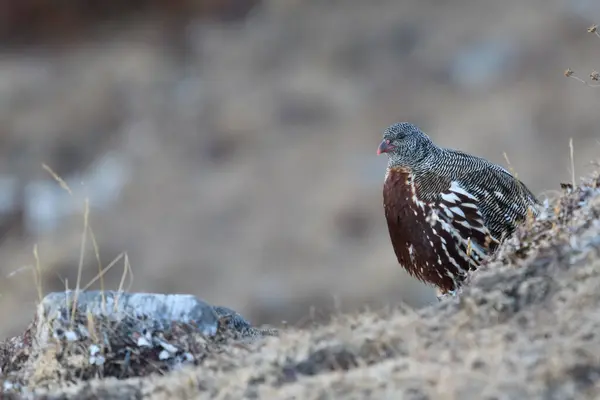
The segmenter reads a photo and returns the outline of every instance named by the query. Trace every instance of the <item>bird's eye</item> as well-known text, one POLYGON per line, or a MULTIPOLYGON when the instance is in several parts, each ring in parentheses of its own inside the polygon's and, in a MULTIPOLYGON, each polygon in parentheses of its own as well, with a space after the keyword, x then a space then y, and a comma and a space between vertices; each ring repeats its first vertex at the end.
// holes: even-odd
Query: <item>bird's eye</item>
POLYGON ((391 142, 391 140, 390 139, 386 139, 385 142, 385 143, 389 145, 391 142))

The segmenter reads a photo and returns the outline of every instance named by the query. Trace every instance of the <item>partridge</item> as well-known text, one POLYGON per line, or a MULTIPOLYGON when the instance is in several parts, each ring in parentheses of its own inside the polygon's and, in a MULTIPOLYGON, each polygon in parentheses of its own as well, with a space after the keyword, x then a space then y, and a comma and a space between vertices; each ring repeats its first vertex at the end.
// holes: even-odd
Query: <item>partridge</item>
POLYGON ((494 252, 502 241, 513 233, 517 226, 530 216, 535 217, 539 211, 539 203, 535 196, 524 184, 505 169, 484 159, 457 150, 439 147, 414 124, 404 122, 391 125, 384 132, 377 154, 387 153, 388 161, 383 188, 383 205, 392 246, 399 264, 411 275, 424 282, 436 286, 440 295, 455 294, 469 273, 477 268, 481 262, 494 252))

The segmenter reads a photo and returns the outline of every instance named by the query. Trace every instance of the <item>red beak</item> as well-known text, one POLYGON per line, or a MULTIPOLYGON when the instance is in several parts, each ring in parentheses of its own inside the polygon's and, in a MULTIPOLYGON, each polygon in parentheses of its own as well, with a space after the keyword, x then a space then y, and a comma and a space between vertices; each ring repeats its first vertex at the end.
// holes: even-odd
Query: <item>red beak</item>
POLYGON ((380 144, 377 150, 377 155, 379 155, 383 153, 387 153, 391 151, 396 146, 391 145, 389 140, 383 140, 380 144))

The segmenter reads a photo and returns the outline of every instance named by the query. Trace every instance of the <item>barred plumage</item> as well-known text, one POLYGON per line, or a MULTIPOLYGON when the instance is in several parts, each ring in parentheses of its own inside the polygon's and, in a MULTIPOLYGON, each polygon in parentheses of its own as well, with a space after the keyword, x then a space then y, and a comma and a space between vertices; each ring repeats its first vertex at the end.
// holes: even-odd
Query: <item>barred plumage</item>
POLYGON ((438 147, 415 125, 408 123, 397 123, 386 129, 377 154, 388 153, 389 159, 383 189, 383 203, 391 242, 398 261, 410 274, 423 281, 435 285, 442 293, 453 292, 459 288, 468 271, 476 269, 484 259, 494 251, 502 240, 513 233, 517 225, 526 219, 529 214, 537 215, 539 202, 527 187, 503 168, 484 159, 456 150, 438 147))

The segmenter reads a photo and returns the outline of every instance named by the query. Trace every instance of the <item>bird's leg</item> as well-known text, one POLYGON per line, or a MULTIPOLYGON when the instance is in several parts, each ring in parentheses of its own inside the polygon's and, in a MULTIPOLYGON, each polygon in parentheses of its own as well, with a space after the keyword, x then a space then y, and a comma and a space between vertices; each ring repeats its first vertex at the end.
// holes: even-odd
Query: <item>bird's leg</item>
POLYGON ((462 288, 464 280, 460 280, 454 279, 453 281, 454 285, 454 289, 453 290, 437 288, 437 296, 438 301, 441 301, 446 298, 450 296, 451 297, 456 297, 460 295, 462 291, 462 288))
POLYGON ((458 289, 452 290, 443 290, 438 288, 436 298, 437 296, 438 301, 441 301, 446 298, 450 296, 452 297, 456 297, 459 293, 459 291, 458 289))

